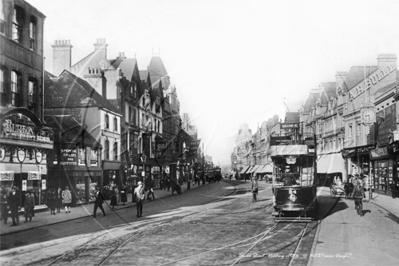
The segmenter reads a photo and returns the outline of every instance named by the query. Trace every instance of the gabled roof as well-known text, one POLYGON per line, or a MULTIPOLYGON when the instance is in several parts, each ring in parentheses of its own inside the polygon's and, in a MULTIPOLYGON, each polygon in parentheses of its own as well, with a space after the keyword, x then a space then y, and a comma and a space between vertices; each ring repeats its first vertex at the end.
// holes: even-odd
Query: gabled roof
POLYGON ((344 82, 344 91, 348 91, 354 87, 365 79, 378 69, 378 67, 376 66, 352 66, 349 71, 344 82))
POLYGON ((151 76, 156 76, 163 77, 168 75, 168 74, 164 65, 160 57, 158 56, 153 56, 151 59, 151 60, 148 67, 148 71, 149 71, 151 76))
POLYGON ((336 96, 336 83, 334 82, 323 82, 325 83, 321 83, 321 89, 320 94, 321 102, 324 103, 328 102, 331 98, 336 96))
POLYGON ((132 80, 134 71, 137 66, 137 60, 132 58, 128 58, 130 59, 123 59, 125 60, 118 59, 114 61, 114 63, 111 62, 115 68, 118 68, 122 70, 123 74, 126 78, 126 79, 130 81, 132 80))
POLYGON ((60 142, 64 144, 71 144, 75 146, 86 147, 98 148, 102 148, 101 144, 95 140, 95 138, 84 129, 81 124, 77 121, 70 115, 52 115, 48 116, 44 116, 44 119, 48 125, 60 131, 59 134, 55 134, 55 141, 60 142), (82 141, 82 137, 84 137, 83 143, 82 141))
MULTIPOLYGON (((102 108, 104 108, 116 113, 120 113, 108 100, 103 97, 85 80, 78 77, 69 71, 65 69, 60 75, 58 81, 54 81, 55 83, 59 83, 63 85, 66 83, 69 85, 68 90, 72 91, 72 89, 79 90, 83 91, 86 96, 86 99, 90 99, 90 105, 93 105, 102 108)), ((87 106, 89 103, 87 102, 83 105, 87 106)), ((66 98, 65 101, 69 101, 66 98)), ((60 89, 64 89, 63 87, 60 89)), ((85 99, 80 99, 83 100, 85 99)))
POLYGON ((309 94, 308 98, 305 103, 303 107, 304 114, 310 112, 311 108, 314 107, 319 96, 319 93, 314 91, 311 91, 309 94))

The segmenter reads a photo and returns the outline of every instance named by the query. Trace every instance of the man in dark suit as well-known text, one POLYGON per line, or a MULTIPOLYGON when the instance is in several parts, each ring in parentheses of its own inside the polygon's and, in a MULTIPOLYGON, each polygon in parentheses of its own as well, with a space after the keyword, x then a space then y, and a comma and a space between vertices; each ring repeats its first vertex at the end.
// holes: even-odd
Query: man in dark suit
POLYGON ((101 210, 103 214, 103 216, 106 216, 103 206, 102 206, 104 199, 102 195, 99 190, 99 189, 98 185, 95 192, 96 198, 94 205, 93 217, 95 218, 96 216, 97 208, 99 207, 101 210))
POLYGON ((16 188, 14 187, 13 187, 9 196, 8 195, 8 200, 9 208, 11 212, 12 224, 11 226, 15 226, 19 224, 19 216, 20 200, 19 196, 16 192, 16 188))

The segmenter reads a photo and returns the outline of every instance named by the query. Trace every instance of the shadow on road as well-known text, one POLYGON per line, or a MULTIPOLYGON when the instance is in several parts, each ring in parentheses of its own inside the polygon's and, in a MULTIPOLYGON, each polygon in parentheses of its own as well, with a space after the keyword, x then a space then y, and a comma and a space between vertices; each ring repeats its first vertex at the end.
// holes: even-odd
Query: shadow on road
POLYGON ((318 216, 319 220, 327 217, 333 215, 333 214, 344 210, 350 207, 338 197, 324 196, 319 196, 318 199, 319 211, 318 216))

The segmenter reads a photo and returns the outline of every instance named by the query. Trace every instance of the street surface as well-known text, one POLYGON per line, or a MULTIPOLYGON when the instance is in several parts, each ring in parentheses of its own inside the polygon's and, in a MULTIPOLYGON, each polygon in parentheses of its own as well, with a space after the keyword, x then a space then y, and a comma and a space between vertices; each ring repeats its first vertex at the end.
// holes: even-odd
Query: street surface
POLYGON ((319 216, 320 220, 308 223, 276 223, 271 215, 272 209, 272 200, 271 185, 260 181, 259 201, 252 204, 252 196, 249 190, 250 182, 224 181, 192 189, 178 196, 171 196, 144 203, 144 218, 137 218, 134 207, 119 210, 114 214, 96 219, 84 218, 43 228, 23 232, 2 237, 2 242, 17 243, 22 246, 0 252, 1 265, 197 265, 306 265, 399 265, 399 257, 395 251, 399 243, 399 238, 394 233, 399 219, 376 205, 365 203, 363 208, 368 211, 364 217, 357 216, 351 200, 330 197, 328 189, 321 189, 319 198, 320 210, 319 216))

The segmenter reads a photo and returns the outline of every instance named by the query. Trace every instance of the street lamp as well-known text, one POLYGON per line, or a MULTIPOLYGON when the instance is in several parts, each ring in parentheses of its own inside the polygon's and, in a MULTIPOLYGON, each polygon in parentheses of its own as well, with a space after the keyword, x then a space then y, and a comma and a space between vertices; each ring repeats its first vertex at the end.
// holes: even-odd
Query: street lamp
POLYGON ((140 158, 143 164, 142 176, 144 180, 145 174, 145 164, 146 158, 147 158, 145 154, 139 154, 140 156, 140 158))

